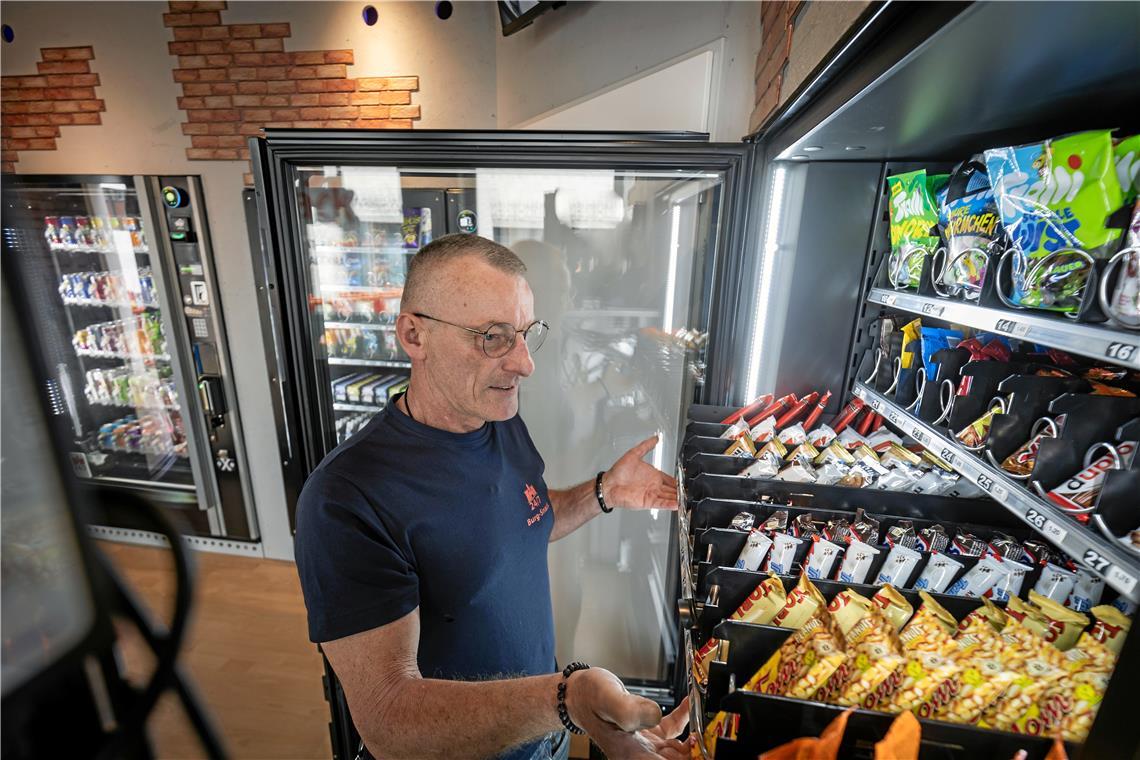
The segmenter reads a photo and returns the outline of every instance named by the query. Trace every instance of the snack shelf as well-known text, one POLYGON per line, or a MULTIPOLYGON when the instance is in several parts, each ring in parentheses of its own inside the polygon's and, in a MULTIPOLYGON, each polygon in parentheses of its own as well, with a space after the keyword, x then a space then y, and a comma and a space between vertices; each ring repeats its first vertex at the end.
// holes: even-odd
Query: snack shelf
MULTIPOLYGON (((96 254, 109 255, 118 253, 117 249, 111 248, 68 246, 51 246, 50 249, 53 254, 62 253, 96 254)), ((143 255, 149 255, 149 248, 135 248, 132 253, 143 255)))
POLYGON ((375 413, 382 411, 385 407, 383 406, 335 402, 332 407, 336 411, 358 412, 375 413))
POLYGON ((150 310, 157 310, 160 308, 156 305, 152 305, 115 301, 109 301, 94 299, 88 299, 66 298, 61 299, 66 306, 91 307, 129 308, 135 313, 139 313, 150 310))
POLYGON ((153 448, 149 447, 143 448, 133 449, 126 447, 118 447, 106 446, 100 445, 100 450, 110 452, 160 457, 172 456, 182 459, 189 459, 189 454, 185 451, 177 451, 172 448, 153 448))
POLYGON ((139 405, 127 403, 123 403, 99 401, 88 401, 92 406, 96 406, 121 409, 128 409, 148 411, 180 411, 181 407, 177 404, 173 405, 139 405))
POLYGON ((395 325, 387 324, 365 323, 342 321, 326 321, 322 324, 327 328, 358 328, 367 330, 388 331, 395 331, 395 325))
POLYGON ((411 368, 410 361, 397 361, 347 358, 331 357, 326 360, 329 365, 348 366, 368 366, 398 368, 411 368))
POLYGON ((1130 335, 1123 331, 1109 326, 1076 322, 1063 317, 1053 317, 1034 314, 1029 311, 1016 311, 994 308, 953 300, 882 288, 871 288, 867 301, 893 309, 942 320, 1004 335, 1140 370, 1140 335, 1130 335))
POLYGON ((1131 601, 1140 600, 1140 558, 1076 522, 1055 506, 1031 493, 1008 477, 999 469, 984 462, 939 430, 911 415, 893 402, 860 382, 855 382, 853 393, 886 419, 888 424, 931 449, 957 472, 986 492, 996 501, 1059 548, 1105 578, 1106 584, 1131 601))
POLYGON ((348 253, 353 254, 374 254, 397 255, 414 255, 419 248, 404 248, 400 246, 338 246, 320 245, 312 247, 311 251, 313 255, 319 256, 324 255, 332 255, 348 253))
POLYGON ((399 297, 402 293, 403 287, 389 287, 358 285, 320 284, 316 290, 322 293, 352 293, 373 294, 393 298, 399 297))
POLYGON ((172 359, 168 354, 144 354, 113 352, 76 348, 75 352, 77 356, 90 358, 109 359, 132 360, 168 362, 172 359))

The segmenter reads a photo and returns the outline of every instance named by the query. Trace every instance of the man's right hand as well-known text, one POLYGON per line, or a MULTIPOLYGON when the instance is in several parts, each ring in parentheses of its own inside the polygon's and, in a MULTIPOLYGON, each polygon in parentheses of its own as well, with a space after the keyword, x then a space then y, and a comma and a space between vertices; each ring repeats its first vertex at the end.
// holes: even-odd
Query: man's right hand
POLYGON ((610 760, 686 760, 689 756, 689 743, 680 741, 675 738, 684 731, 689 719, 687 698, 670 714, 663 717, 659 706, 653 701, 630 694, 615 675, 601 667, 573 672, 567 682, 566 704, 571 720, 585 731, 610 760))

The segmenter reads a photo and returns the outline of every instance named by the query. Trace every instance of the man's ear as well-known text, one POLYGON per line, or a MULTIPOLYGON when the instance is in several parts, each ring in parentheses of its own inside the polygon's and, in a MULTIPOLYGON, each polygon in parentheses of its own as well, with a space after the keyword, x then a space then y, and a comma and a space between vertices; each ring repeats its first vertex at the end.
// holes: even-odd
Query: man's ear
POLYGON ((397 337, 405 353, 413 360, 422 360, 426 355, 424 321, 409 313, 403 311, 398 317, 396 324, 396 331, 397 337))

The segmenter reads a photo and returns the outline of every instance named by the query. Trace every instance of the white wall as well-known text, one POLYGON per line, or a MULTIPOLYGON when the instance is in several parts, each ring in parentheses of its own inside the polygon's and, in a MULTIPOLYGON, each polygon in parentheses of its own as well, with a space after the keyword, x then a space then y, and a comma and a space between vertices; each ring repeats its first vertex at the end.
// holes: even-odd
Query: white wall
MULTIPOLYGON (((753 73, 760 42, 760 4, 755 2, 610 2, 574 2, 539 17, 531 26, 498 41, 496 59, 499 128, 512 128, 648 71, 723 37, 725 52, 717 88, 714 141, 735 141, 747 134, 754 87, 753 73)), ((623 129, 620 114, 615 114, 615 123, 604 128, 623 129)))

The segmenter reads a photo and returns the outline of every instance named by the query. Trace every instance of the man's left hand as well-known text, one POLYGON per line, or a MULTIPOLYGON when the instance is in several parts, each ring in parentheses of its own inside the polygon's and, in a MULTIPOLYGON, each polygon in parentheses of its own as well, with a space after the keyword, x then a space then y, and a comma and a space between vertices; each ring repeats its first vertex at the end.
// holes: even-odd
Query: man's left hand
POLYGON ((643 441, 625 453, 603 477, 602 486, 607 506, 637 510, 650 508, 675 510, 677 506, 677 480, 642 460, 659 443, 659 436, 655 435, 643 441))

